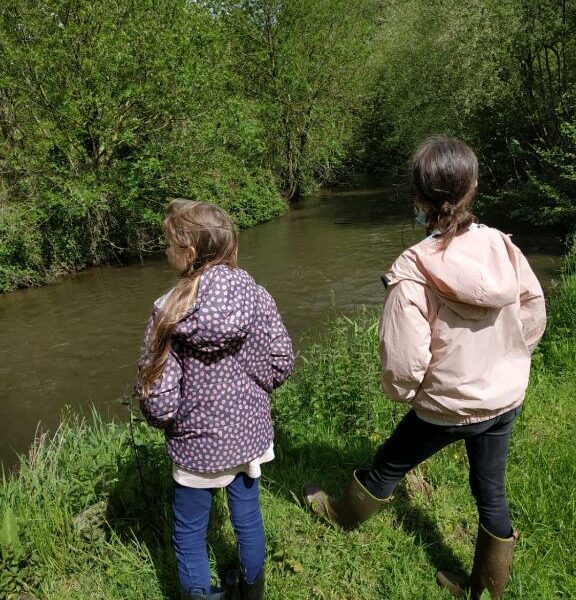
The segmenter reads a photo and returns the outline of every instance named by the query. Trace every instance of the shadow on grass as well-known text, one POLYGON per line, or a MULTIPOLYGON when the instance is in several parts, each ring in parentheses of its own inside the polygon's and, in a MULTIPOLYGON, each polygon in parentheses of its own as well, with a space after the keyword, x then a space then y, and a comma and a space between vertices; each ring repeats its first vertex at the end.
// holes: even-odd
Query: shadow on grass
MULTIPOLYGON (((147 548, 153 562, 158 582, 164 598, 168 600, 176 600, 180 595, 175 557, 172 545, 172 519, 171 510, 173 487, 170 463, 166 456, 164 448, 160 446, 139 446, 137 456, 134 452, 119 462, 116 477, 116 482, 109 496, 107 520, 112 532, 122 541, 128 544, 136 541, 147 548)), ((226 533, 225 526, 228 516, 223 493, 215 494, 213 502, 208 533, 208 544, 217 560, 216 570, 220 575, 236 561, 236 548, 226 533)))
POLYGON ((126 454, 118 462, 114 486, 109 495, 107 521, 114 534, 124 543, 128 544, 136 542, 146 547, 151 557, 164 598, 172 600, 177 598, 179 593, 177 582, 175 562, 171 546, 171 520, 170 509, 171 493, 170 468, 163 449, 159 446, 144 446, 140 445, 137 451, 126 454))
MULTIPOLYGON (((280 431, 276 435, 275 448, 277 459, 267 467, 265 484, 270 490, 305 509, 301 492, 303 484, 308 480, 312 480, 323 486, 330 493, 337 495, 345 486, 355 468, 367 466, 371 460, 375 449, 372 443, 365 438, 342 439, 336 446, 329 440, 319 438, 311 442, 309 435, 300 437, 280 431)), ((457 572, 464 572, 464 565, 446 543, 435 521, 425 509, 417 505, 411 497, 403 481, 398 488, 394 502, 382 510, 394 511, 394 519, 406 534, 414 537, 414 542, 422 547, 427 556, 428 560, 435 569, 446 569, 457 572)))
MULTIPOLYGON (((109 497, 108 522, 115 535, 126 544, 137 542, 147 548, 153 562, 159 584, 165 599, 170 600, 180 597, 175 559, 171 539, 172 526, 171 505, 173 490, 171 467, 163 446, 164 445, 138 446, 138 451, 125 454, 119 461, 115 475, 115 483, 109 497)), ((301 489, 304 482, 311 479, 326 487, 329 492, 336 493, 343 488, 354 468, 368 464, 374 451, 373 444, 366 438, 342 438, 334 445, 335 436, 314 438, 309 432, 300 437, 280 430, 277 434, 275 444, 276 460, 265 467, 263 485, 270 492, 304 508, 301 498, 301 489)), ((402 485, 395 501, 385 510, 393 510, 397 524, 424 549, 429 561, 436 569, 445 568, 456 571, 463 571, 463 565, 446 544, 436 524, 427 511, 415 504, 402 485)), ((237 562, 237 552, 228 522, 229 518, 224 496, 221 492, 214 497, 207 543, 215 557, 218 576, 237 562)), ((281 546, 281 540, 268 539, 268 546, 281 546)))
POLYGON ((400 497, 395 508, 396 514, 402 528, 407 534, 414 536, 415 542, 423 548, 429 561, 435 570, 445 569, 457 573, 465 573, 465 568, 462 562, 445 542, 441 532, 435 522, 426 511, 412 503, 404 490, 404 498, 400 497))

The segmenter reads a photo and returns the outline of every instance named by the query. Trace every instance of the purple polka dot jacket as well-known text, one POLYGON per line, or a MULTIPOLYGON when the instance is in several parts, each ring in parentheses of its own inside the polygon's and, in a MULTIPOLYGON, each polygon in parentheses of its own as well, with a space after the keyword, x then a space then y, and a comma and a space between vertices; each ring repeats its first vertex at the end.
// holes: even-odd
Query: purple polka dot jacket
MULTIPOLYGON (((273 434, 269 395, 272 390, 283 383, 291 373, 294 362, 291 340, 270 294, 243 270, 220 265, 208 270, 201 278, 196 301, 193 307, 176 325, 172 339, 172 347, 161 377, 153 384, 147 397, 139 398, 142 411, 149 424, 165 430, 168 454, 175 464, 189 470, 206 473, 217 472, 246 463, 262 455, 271 445, 273 434)), ((154 318, 160 312, 165 296, 157 300, 147 326, 141 361, 147 358, 147 341, 154 318)))

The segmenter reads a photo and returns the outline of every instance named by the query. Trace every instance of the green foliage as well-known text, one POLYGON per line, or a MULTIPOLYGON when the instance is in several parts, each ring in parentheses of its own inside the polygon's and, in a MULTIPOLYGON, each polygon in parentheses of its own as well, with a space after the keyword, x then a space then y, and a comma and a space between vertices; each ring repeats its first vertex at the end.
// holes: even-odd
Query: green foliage
POLYGON ((536 199, 535 205, 532 212, 527 215, 527 219, 537 223, 552 224, 562 224, 568 231, 572 231, 576 225, 576 124, 576 115, 571 123, 566 121, 560 125, 560 136, 558 145, 537 148, 536 153, 541 162, 541 170, 536 173, 532 171, 528 173, 528 183, 535 188, 532 198, 536 199))
POLYGON ((504 0, 426 3, 421 0, 395 0, 384 5, 374 0, 351 3, 341 0, 208 0, 190 3, 183 0, 75 2, 71 0, 24 1, 6 0, 0 7, 0 292, 45 281, 60 273, 157 251, 164 205, 170 196, 192 197, 224 205, 241 228, 271 218, 285 209, 283 197, 290 200, 324 182, 337 180, 348 169, 389 169, 401 165, 414 144, 430 133, 445 132, 467 139, 480 154, 482 203, 518 220, 570 230, 576 221, 574 159, 576 155, 576 0, 504 0))
POLYGON ((2 524, 0 530, 0 548, 7 548, 11 547, 14 549, 20 550, 22 546, 21 545, 18 528, 18 525, 11 506, 6 506, 2 519, 2 524))
POLYGON ((333 178, 349 152, 375 66, 369 59, 373 55, 378 3, 362 0, 351 12, 345 0, 331 1, 186 2, 182 0, 78 2, 55 0, 37 3, 9 0, 0 6, 0 229, 0 291, 6 291, 18 285, 30 285, 71 270, 157 251, 161 220, 167 198, 181 196, 215 202, 226 208, 242 228, 279 215, 286 207, 281 195, 291 200, 320 182, 333 178), (25 227, 15 232, 12 224, 22 221, 25 227))
MULTIPOLYGON (((150 498, 155 498, 155 506, 146 505, 146 509, 157 518, 142 519, 142 531, 153 532, 168 510, 166 496, 143 494, 138 470, 135 465, 130 432, 125 426, 104 425, 96 415, 91 426, 76 416, 65 414, 59 432, 51 439, 44 435, 38 439, 27 458, 22 460, 18 478, 5 481, 0 491, 0 513, 11 522, 8 536, 2 528, 1 543, 3 562, 0 584, 2 593, 32 591, 37 594, 53 569, 64 582, 72 572, 74 578, 81 572, 101 571, 103 578, 114 578, 120 586, 125 585, 125 598, 140 598, 143 591, 137 582, 127 575, 132 569, 144 581, 151 576, 152 568, 144 562, 150 556, 135 546, 132 530, 142 532, 135 525, 139 512, 150 498), (78 526, 78 517, 90 512, 86 510, 103 501, 108 508, 101 525, 93 518, 78 526), (116 559, 118 550, 122 547, 119 535, 131 549, 119 566, 116 559), (89 526, 105 528, 105 535, 87 530, 89 526), (124 479, 126 470, 130 470, 130 478, 124 479), (113 524, 116 528, 111 530, 107 523, 113 524), (3 542, 8 538, 12 541, 7 545, 3 542)), ((146 427, 136 426, 136 440, 150 450, 162 448, 163 441, 160 435, 146 427)), ((148 481, 163 469, 165 485, 170 481, 164 452, 156 452, 161 465, 145 460, 147 467, 143 472, 148 481)), ((97 589, 84 591, 88 597, 98 597, 97 589)), ((148 591, 153 594, 156 583, 149 586, 148 591)), ((67 584, 74 590, 76 584, 67 584)))
POLYGON ((39 272, 42 267, 42 256, 41 252, 42 240, 38 225, 38 215, 35 210, 21 211, 15 206, 0 206, 0 293, 9 291, 19 284, 26 284, 31 285, 39 282, 40 278, 39 272))
POLYGON ((162 217, 166 200, 177 195, 220 203, 230 211, 239 226, 248 226, 277 215, 285 209, 274 175, 264 160, 267 154, 266 137, 258 103, 237 92, 238 84, 231 62, 229 43, 221 24, 205 6, 180 0, 132 2, 54 0, 38 3, 9 0, 0 7, 0 216, 0 291, 6 291, 18 285, 31 285, 64 272, 157 250, 162 217))
POLYGON ((386 9, 380 36, 380 52, 378 58, 380 69, 379 81, 373 92, 375 99, 372 107, 378 112, 371 117, 372 121, 384 120, 393 130, 382 143, 393 143, 406 153, 427 134, 441 132, 473 138, 475 131, 469 125, 472 118, 483 108, 506 102, 509 93, 501 77, 506 66, 502 61, 508 41, 502 29, 514 27, 514 15, 509 2, 467 0, 463 3, 441 2, 432 4, 416 0, 389 3, 386 9))
POLYGON ((355 127, 359 124, 360 107, 374 75, 376 66, 370 61, 374 53, 378 3, 371 0, 356 1, 353 12, 346 0, 295 0, 286 3, 275 0, 215 2, 235 47, 237 57, 235 69, 245 95, 259 101, 261 120, 265 127, 268 165, 279 178, 283 194, 290 199, 297 197, 317 182, 331 179, 348 154, 355 127))
POLYGON ((576 337, 576 239, 573 234, 568 243, 568 251, 565 258, 563 268, 559 280, 551 290, 548 309, 548 325, 546 334, 540 348, 544 364, 548 370, 556 372, 566 370, 576 370, 576 348, 573 341, 576 337))
POLYGON ((420 0, 390 2, 385 9, 381 28, 380 71, 377 85, 373 87, 361 135, 364 145, 358 157, 373 169, 399 163, 423 137, 431 133, 445 133, 458 136, 471 143, 480 156, 483 206, 497 209, 507 216, 539 225, 555 226, 570 232, 576 222, 575 202, 576 186, 574 175, 576 104, 576 1, 568 0, 562 2, 527 0, 445 2, 427 3, 420 0))
POLYGON ((2 567, 0 574, 0 598, 9 598, 11 594, 38 584, 39 578, 37 571, 37 561, 29 541, 24 539, 11 504, 4 505, 0 531, 0 559, 2 567))
POLYGON ((25 590, 36 587, 40 581, 40 577, 38 573, 38 565, 33 556, 28 553, 22 548, 15 548, 10 546, 0 548, 0 560, 2 564, 2 568, 0 572, 0 598, 11 598, 19 592, 25 590))
POLYGON ((377 320, 373 312, 366 312, 353 320, 345 316, 338 317, 331 325, 329 334, 310 345, 302 357, 296 374, 274 395, 274 407, 277 417, 277 425, 287 434, 320 426, 325 427, 337 434, 352 436, 372 436, 382 427, 390 424, 390 417, 398 413, 386 405, 387 421, 383 426, 381 419, 384 400, 380 389, 379 375, 378 338, 377 320))

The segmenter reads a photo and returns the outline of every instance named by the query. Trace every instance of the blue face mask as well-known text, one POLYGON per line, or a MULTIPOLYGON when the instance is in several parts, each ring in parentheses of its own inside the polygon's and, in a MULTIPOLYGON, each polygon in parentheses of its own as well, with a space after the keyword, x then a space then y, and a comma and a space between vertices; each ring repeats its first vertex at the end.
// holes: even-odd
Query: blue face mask
POLYGON ((427 217, 425 211, 424 211, 420 208, 419 208, 415 218, 415 222, 418 224, 422 226, 426 226, 427 222, 427 217))

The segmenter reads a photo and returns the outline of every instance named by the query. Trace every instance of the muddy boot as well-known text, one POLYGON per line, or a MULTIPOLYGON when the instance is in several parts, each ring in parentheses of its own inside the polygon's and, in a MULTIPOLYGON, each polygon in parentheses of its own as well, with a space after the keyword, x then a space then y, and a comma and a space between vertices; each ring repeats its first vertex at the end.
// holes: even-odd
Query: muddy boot
POLYGON ((472 572, 469 578, 464 578, 447 571, 438 571, 437 576, 438 583, 450 591, 455 597, 473 600, 479 600, 484 589, 488 589, 492 600, 500 600, 510 577, 514 546, 518 537, 518 532, 514 532, 510 538, 499 538, 491 534, 480 524, 479 529, 472 572))
POLYGON ((331 523, 339 526, 347 530, 352 530, 378 512, 382 505, 390 501, 392 497, 380 499, 372 495, 361 482, 363 475, 367 473, 367 469, 357 469, 341 497, 337 499, 328 495, 318 486, 311 482, 305 483, 303 491, 305 502, 312 512, 331 523))

